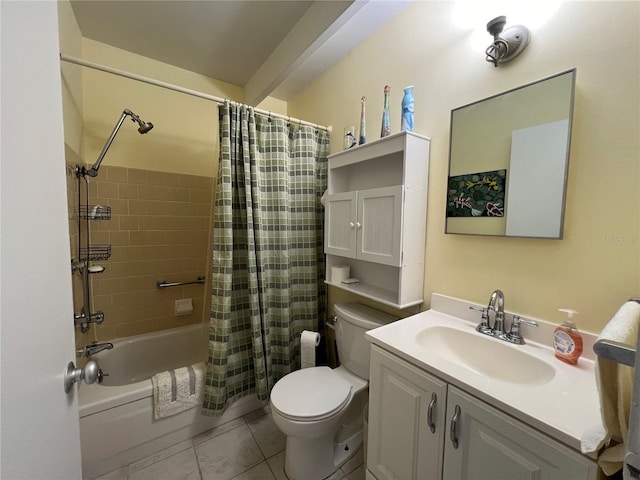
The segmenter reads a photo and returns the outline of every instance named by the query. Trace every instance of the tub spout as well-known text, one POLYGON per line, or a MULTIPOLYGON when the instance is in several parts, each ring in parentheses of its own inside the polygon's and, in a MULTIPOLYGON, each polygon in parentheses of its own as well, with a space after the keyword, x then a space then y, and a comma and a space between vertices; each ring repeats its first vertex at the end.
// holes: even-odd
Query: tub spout
POLYGON ((95 341, 90 345, 88 345, 82 348, 77 350, 78 355, 87 357, 95 354, 99 352, 104 350, 108 350, 113 348, 113 343, 96 343, 95 341))

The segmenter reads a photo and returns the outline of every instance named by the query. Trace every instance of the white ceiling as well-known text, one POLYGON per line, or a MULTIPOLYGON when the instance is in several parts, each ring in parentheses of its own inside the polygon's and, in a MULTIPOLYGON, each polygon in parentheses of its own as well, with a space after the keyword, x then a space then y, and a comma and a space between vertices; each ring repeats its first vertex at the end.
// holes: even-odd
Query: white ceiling
POLYGON ((286 101, 409 4, 411 0, 279 0, 152 0, 71 0, 72 7, 83 36, 106 44, 214 78, 244 87, 246 103, 257 104, 269 95, 286 101))

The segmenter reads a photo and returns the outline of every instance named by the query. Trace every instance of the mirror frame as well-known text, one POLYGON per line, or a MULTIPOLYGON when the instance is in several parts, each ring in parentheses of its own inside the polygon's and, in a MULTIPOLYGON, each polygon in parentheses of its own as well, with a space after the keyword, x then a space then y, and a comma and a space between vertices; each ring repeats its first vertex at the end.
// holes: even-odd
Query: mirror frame
MULTIPOLYGON (((531 82, 459 107, 451 110, 448 169, 445 205, 445 234, 465 235, 494 237, 549 239, 562 239, 563 237, 569 162, 573 120, 573 115, 575 103, 575 93, 577 68, 573 68, 532 82, 531 82), (564 155, 564 176, 562 180, 562 190, 560 210, 559 229, 557 236, 537 235, 507 235, 506 230, 504 234, 496 233, 468 232, 464 231, 451 231, 449 224, 449 218, 448 214, 450 189, 449 185, 452 169, 452 157, 454 148, 454 113, 504 96, 559 77, 570 74, 571 78, 568 102, 568 122, 566 142, 566 151, 564 155)), ((497 173, 501 168, 494 172, 470 172, 469 175, 488 173, 497 173)), ((506 186, 505 200, 509 185, 506 186)), ((512 161, 508 159, 507 165, 512 161)), ((478 170, 484 170, 480 166, 478 170)), ((467 174, 455 174, 458 176, 467 174)), ((502 206, 508 208, 507 204, 502 206)), ((539 125, 529 125, 534 127, 539 125)), ((502 184, 506 183, 506 178, 502 184)))

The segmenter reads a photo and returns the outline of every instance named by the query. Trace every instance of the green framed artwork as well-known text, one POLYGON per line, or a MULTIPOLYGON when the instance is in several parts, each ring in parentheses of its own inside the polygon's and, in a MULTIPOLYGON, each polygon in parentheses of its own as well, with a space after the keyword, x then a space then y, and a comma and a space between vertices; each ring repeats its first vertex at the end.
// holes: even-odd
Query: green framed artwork
POLYGON ((454 176, 448 178, 447 217, 504 217, 505 186, 507 169, 454 176))

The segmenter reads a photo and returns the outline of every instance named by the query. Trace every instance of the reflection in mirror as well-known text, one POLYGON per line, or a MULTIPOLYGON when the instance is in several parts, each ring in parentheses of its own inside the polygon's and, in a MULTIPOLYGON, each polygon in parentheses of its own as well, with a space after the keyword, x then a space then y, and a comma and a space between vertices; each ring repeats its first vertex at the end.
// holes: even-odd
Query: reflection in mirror
POLYGON ((545 238, 562 238, 562 233, 576 70, 574 69, 453 110, 451 116, 451 127, 446 229, 446 233, 545 238))

